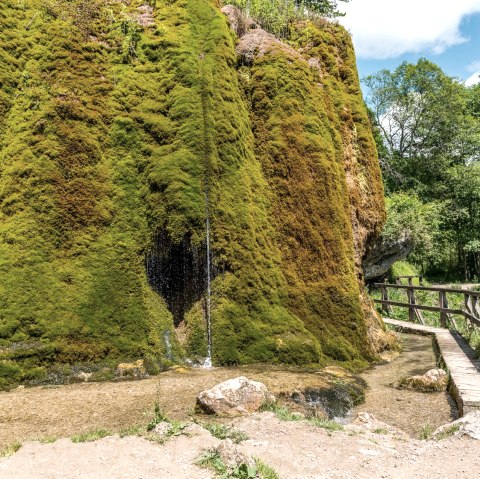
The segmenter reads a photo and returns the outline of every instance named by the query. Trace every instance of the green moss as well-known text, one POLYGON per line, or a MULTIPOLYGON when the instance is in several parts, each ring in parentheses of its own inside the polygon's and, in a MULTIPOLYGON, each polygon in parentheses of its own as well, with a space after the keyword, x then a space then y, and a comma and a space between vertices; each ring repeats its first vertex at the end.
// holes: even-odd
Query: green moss
MULTIPOLYGON (((137 20, 142 0, 108 3, 89 0, 80 12, 75 1, 5 0, 0 15, 0 102, 0 333, 1 387, 23 380, 39 381, 54 363, 66 365, 64 377, 74 364, 116 362, 146 357, 152 374, 166 361, 207 354, 203 298, 200 290, 185 314, 186 351, 176 342, 172 315, 164 298, 150 286, 144 259, 158 247, 159 237, 173 248, 187 247, 201 255, 205 248, 207 209, 210 217, 213 265, 212 302, 213 350, 215 364, 238 364, 256 362, 319 363, 323 351, 336 360, 353 363, 369 356, 356 274, 351 208, 372 232, 380 219, 371 219, 361 208, 383 211, 375 197, 381 187, 369 125, 360 95, 351 46, 344 33, 333 26, 323 30, 311 24, 292 31, 292 43, 322 61, 322 74, 283 48, 259 57, 251 68, 236 68, 235 37, 214 0, 156 0, 148 26, 141 26, 137 20), (358 177, 368 178, 357 198, 348 189, 345 161, 348 135, 356 131, 358 177), (16 344, 36 343, 18 350, 16 344)), ((94 370, 97 378, 110 377, 99 369, 94 370)))
MULTIPOLYGON (((352 193, 347 187, 347 139, 344 130, 349 127, 356 130, 359 137, 369 127, 359 88, 355 66, 348 57, 342 64, 338 59, 342 51, 351 52, 352 47, 340 27, 331 26, 332 33, 308 23, 299 27, 293 37, 293 42, 304 49, 304 59, 273 42, 265 54, 258 57, 250 68, 243 68, 241 76, 249 103, 255 136, 257 157, 261 160, 264 173, 274 193, 273 220, 278 233, 277 242, 282 254, 282 267, 288 282, 288 303, 291 313, 301 318, 307 328, 321 341, 325 353, 336 360, 351 361, 369 356, 365 323, 359 297, 360 292, 356 273, 351 211, 356 205, 352 193), (311 57, 319 59, 318 66, 310 66, 306 60, 311 57)), ((378 183, 375 197, 381 205, 381 184, 373 141, 366 133, 364 139, 370 149, 361 161, 375 173, 372 179, 378 183)), ((380 216, 380 223, 383 209, 379 206, 380 216)))

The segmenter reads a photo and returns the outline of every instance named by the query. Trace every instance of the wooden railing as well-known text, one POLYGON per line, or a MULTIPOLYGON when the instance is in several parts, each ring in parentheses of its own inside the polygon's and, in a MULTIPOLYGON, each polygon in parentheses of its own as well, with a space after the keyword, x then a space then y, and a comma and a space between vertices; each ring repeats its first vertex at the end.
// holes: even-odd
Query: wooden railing
POLYGON ((383 313, 390 314, 392 306, 408 308, 409 314, 409 321, 414 323, 417 319, 421 324, 425 324, 425 320, 422 314, 422 311, 438 312, 440 317, 440 323, 442 327, 453 327, 453 329, 458 330, 457 324, 453 315, 461 315, 467 320, 467 324, 471 327, 475 326, 480 327, 480 292, 458 289, 419 286, 395 284, 376 283, 375 287, 379 288, 381 292, 381 299, 374 299, 374 302, 381 304, 383 313), (436 292, 438 295, 438 306, 432 306, 417 304, 415 294, 416 291, 425 291, 436 292), (390 301, 388 293, 389 289, 401 289, 406 291, 408 302, 390 301), (464 298, 462 309, 449 308, 447 294, 461 294, 464 298))
POLYGON ((402 283, 402 279, 407 279, 408 281, 408 285, 413 285, 413 281, 414 279, 418 279, 419 283, 419 285, 423 285, 423 276, 421 275, 412 275, 410 276, 399 276, 395 277, 395 283, 401 285, 402 283))

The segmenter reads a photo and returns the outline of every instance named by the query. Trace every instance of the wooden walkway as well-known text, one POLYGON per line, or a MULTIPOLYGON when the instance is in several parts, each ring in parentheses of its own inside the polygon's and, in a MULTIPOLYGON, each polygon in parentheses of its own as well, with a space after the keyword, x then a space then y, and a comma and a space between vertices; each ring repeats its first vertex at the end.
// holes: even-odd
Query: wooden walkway
POLYGON ((462 339, 458 333, 443 328, 431 327, 413 323, 388 318, 384 318, 384 322, 395 329, 411 333, 432 335, 435 339, 439 352, 450 375, 450 392, 457 402, 460 414, 462 416, 473 410, 480 410, 480 361, 475 359, 474 350, 462 339))

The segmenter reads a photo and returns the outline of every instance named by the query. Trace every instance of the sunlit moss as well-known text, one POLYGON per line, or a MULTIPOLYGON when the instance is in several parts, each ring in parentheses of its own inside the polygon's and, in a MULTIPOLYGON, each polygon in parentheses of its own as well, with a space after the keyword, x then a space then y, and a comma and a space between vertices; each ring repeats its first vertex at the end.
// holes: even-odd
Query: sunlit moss
MULTIPOLYGON (((186 240, 200 249, 205 242, 206 188, 209 196, 213 255, 212 313, 214 363, 226 364, 256 362, 319 363, 323 353, 338 361, 357 361, 369 356, 356 276, 351 216, 352 208, 345 171, 346 128, 357 131, 358 164, 366 179, 374 177, 371 198, 380 191, 373 142, 358 86, 351 45, 343 42, 344 34, 303 25, 291 41, 322 61, 323 73, 283 51, 272 51, 238 74, 234 35, 214 0, 159 0, 145 13, 144 1, 100 2, 90 0, 84 14, 61 8, 62 0, 5 0, 0 13, 0 277, 0 386, 42 377, 51 364, 126 360, 143 357, 164 362, 167 352, 164 332, 171 331, 173 360, 207 354, 203 300, 199 300, 185 315, 183 349, 175 339, 173 320, 163 298, 149 287, 144 261, 160 232, 173 245, 186 240), (143 27, 138 19, 141 11, 150 18, 143 27), (345 59, 338 62, 339 51, 345 51, 345 59)), ((361 206, 368 195, 360 194, 355 207, 362 216, 361 206)))

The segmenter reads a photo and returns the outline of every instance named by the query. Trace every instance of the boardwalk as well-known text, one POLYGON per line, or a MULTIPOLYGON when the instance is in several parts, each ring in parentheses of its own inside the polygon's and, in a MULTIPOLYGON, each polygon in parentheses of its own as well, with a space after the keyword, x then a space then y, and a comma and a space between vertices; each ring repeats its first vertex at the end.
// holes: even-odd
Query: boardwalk
POLYGON ((442 328, 426 326, 422 325, 388 318, 384 318, 384 322, 394 328, 407 332, 418 334, 428 334, 434 336, 440 354, 450 375, 450 392, 456 400, 461 416, 475 409, 480 409, 480 361, 475 359, 473 349, 462 339, 458 333, 442 328))

